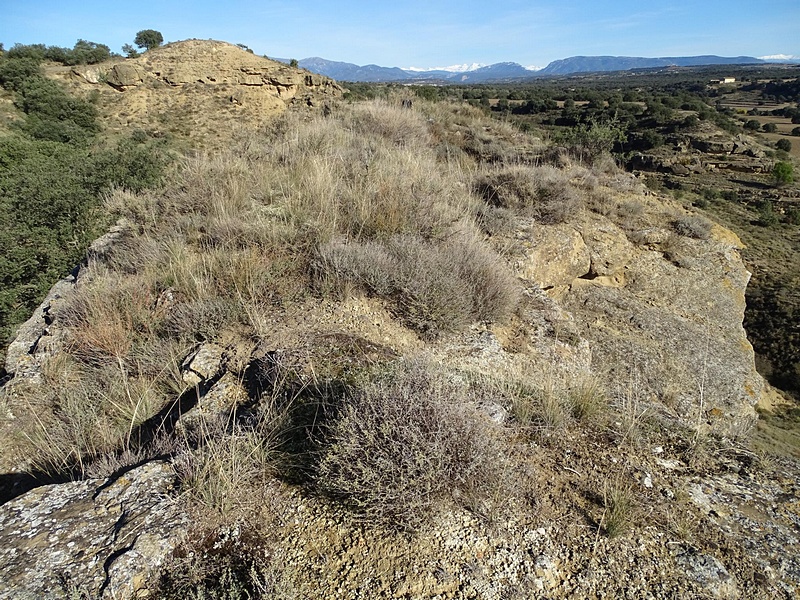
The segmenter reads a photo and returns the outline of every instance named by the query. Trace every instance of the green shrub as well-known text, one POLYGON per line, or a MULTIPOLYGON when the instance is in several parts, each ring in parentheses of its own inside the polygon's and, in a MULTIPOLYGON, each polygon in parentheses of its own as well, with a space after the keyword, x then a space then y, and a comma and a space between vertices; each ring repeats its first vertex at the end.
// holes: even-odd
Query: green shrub
POLYGON ((786 139, 781 139, 776 142, 776 148, 785 152, 790 152, 792 148, 792 144, 790 140, 786 139))
POLYGON ((772 175, 775 182, 779 185, 784 185, 792 183, 794 181, 793 174, 793 167, 791 163, 785 162, 777 162, 773 168, 772 175))
POLYGON ((776 226, 780 221, 780 216, 774 211, 772 202, 767 200, 761 204, 758 213, 758 223, 763 226, 768 227, 776 226))
POLYGON ((0 61, 0 85, 10 91, 19 91, 23 83, 32 78, 41 75, 40 66, 40 61, 28 57, 11 60, 4 60, 0 61))
POLYGON ((616 120, 592 122, 588 124, 581 124, 564 133, 558 141, 566 145, 569 152, 581 160, 593 161, 603 155, 611 152, 615 145, 624 143, 627 137, 623 127, 616 120))

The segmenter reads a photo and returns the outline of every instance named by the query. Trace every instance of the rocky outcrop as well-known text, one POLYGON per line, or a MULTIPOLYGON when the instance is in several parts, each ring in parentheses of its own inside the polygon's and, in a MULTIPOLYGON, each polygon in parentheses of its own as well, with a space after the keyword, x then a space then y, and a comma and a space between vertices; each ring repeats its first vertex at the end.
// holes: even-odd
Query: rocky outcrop
POLYGON ((83 597, 103 599, 128 598, 145 592, 148 573, 159 565, 180 539, 187 524, 187 518, 175 496, 175 473, 165 462, 152 462, 105 480, 88 480, 40 487, 0 507, 0 598, 11 600, 26 598, 64 598, 83 597))
POLYGON ((728 170, 746 173, 760 173, 769 172, 773 166, 773 161, 768 158, 766 149, 751 137, 741 134, 732 136, 715 133, 694 133, 688 134, 671 135, 667 139, 670 145, 668 150, 659 148, 646 152, 633 154, 629 162, 629 168, 637 170, 665 173, 682 176, 713 170, 728 170))
POLYGON ((738 253, 741 244, 733 234, 716 226, 708 241, 679 236, 658 227, 644 227, 632 233, 646 245, 633 245, 622 231, 593 216, 584 226, 584 237, 592 257, 592 274, 572 287, 562 304, 582 325, 580 336, 590 341, 596 367, 609 374, 610 384, 634 392, 644 403, 656 400, 673 408, 675 415, 694 423, 707 423, 711 414, 727 415, 726 427, 743 420, 748 423, 754 417, 753 408, 765 391, 765 384, 755 369, 753 351, 742 325, 745 307, 744 293, 750 277, 738 253))
POLYGON ((136 86, 142 83, 147 75, 145 70, 140 66, 135 64, 121 63, 113 66, 108 72, 106 76, 106 80, 108 84, 116 88, 123 90, 130 87, 136 86))
POLYGON ((657 214, 664 209, 653 202, 650 207, 639 203, 640 217, 632 217, 626 231, 602 215, 588 214, 570 225, 536 226, 525 232, 526 240, 516 267, 519 276, 542 287, 577 326, 576 335, 591 347, 593 370, 605 373, 608 384, 621 397, 634 393, 643 407, 655 402, 669 406, 674 417, 691 427, 747 427, 754 417, 753 408, 767 390, 762 379, 755 369, 754 354, 742 325, 745 307, 745 290, 750 277, 737 251, 743 246, 733 233, 715 226, 706 240, 681 236, 669 229, 670 217, 657 214))
POLYGON ((198 83, 209 86, 242 86, 263 88, 265 92, 279 96, 286 101, 307 93, 337 96, 342 90, 330 79, 262 57, 257 56, 231 44, 207 40, 189 40, 177 42, 149 51, 139 58, 133 60, 134 68, 143 70, 151 77, 175 87, 179 87, 198 83))
POLYGON ((539 226, 531 233, 525 258, 517 263, 517 272, 519 276, 535 283, 543 289, 566 288, 577 278, 589 272, 591 263, 589 252, 580 233, 570 225, 539 226))
POLYGON ((139 57, 112 64, 62 69, 59 74, 73 85, 76 92, 84 94, 102 94, 104 108, 103 117, 110 129, 122 132, 134 127, 161 134, 165 129, 182 138, 188 138, 194 147, 222 147, 234 132, 244 129, 257 129, 264 121, 289 108, 322 108, 342 97, 343 90, 334 80, 250 53, 235 45, 211 40, 189 40, 172 43, 147 51, 139 57))

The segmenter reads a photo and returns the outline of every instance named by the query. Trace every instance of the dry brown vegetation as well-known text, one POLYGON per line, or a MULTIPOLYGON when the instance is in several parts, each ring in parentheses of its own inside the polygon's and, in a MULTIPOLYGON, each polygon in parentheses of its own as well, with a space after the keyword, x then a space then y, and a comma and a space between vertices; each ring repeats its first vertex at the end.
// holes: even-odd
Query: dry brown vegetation
MULTIPOLYGON (((295 485, 311 498, 346 509, 351 523, 407 532, 422 529, 441 509, 455 506, 489 522, 518 507, 532 516, 556 502, 527 476, 533 456, 544 461, 558 480, 576 468, 558 463, 573 442, 623 454, 669 435, 676 446, 686 442, 684 432, 663 432, 635 391, 610 397, 599 377, 530 370, 489 376, 425 360, 409 360, 387 351, 359 360, 375 347, 343 334, 337 350, 346 366, 326 364, 320 335, 293 348, 282 347, 272 334, 276 320, 332 303, 367 298, 386 310, 415 341, 442 342, 478 323, 514 323, 525 294, 504 253, 519 220, 559 225, 591 209, 630 229, 649 217, 639 201, 619 200, 633 185, 606 159, 591 167, 568 164, 559 169, 547 163, 540 141, 505 124, 488 123, 475 108, 422 103, 410 111, 384 100, 339 107, 331 116, 284 115, 256 135, 247 135, 222 155, 190 157, 161 194, 113 192, 106 206, 127 224, 123 238, 85 271, 73 297, 57 314, 69 328, 64 355, 46 370, 49 397, 26 397, 38 416, 19 443, 22 453, 37 457, 33 468, 51 472, 99 473, 156 453, 170 455, 187 494, 203 518, 162 575, 161 597, 217 598, 286 593, 288 567, 272 569, 270 522, 252 522, 276 480, 295 485), (208 341, 232 348, 224 366, 248 392, 246 403, 188 430, 167 431, 166 412, 193 393, 180 368, 193 349, 208 341), (148 424, 173 437, 167 441, 142 426, 148 424), (246 536, 228 535, 246 522, 246 536), (495 420, 490 409, 510 415, 495 420)), ((614 538, 635 527, 630 475, 606 486, 609 472, 580 451, 588 477, 558 509, 614 538)), ((672 224, 678 235, 704 239, 710 224, 696 217, 680 217, 672 224)), ((572 340, 555 340, 552 364, 577 335, 572 340)), ((307 328, 309 336, 333 333, 307 328)))

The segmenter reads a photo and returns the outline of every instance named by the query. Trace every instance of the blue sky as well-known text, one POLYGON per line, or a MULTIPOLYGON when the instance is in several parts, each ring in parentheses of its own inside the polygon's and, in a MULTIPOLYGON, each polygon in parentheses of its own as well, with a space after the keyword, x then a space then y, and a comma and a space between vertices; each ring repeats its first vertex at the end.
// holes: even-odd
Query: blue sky
POLYGON ((207 0, 177 1, 129 0, 125 2, 90 0, 0 0, 0 40, 7 48, 16 43, 39 43, 71 47, 79 37, 108 45, 117 52, 142 29, 159 29, 167 42, 199 37, 246 44, 258 54, 299 59, 315 56, 359 64, 376 63, 384 66, 437 67, 463 63, 517 62, 527 66, 544 66, 552 60, 578 55, 683 56, 704 54, 761 56, 783 54, 800 57, 800 0, 773 0, 768 2, 707 0, 646 2, 635 0, 516 1, 452 1, 382 0, 325 2, 316 0, 275 1, 207 0))

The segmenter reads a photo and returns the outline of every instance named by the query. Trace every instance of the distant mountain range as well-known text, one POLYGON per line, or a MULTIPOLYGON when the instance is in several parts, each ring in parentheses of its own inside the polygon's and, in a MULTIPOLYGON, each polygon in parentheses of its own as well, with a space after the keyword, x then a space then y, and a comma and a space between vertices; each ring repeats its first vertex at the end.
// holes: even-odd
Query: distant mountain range
POLYGON ((766 63, 766 61, 753 57, 744 56, 732 57, 723 57, 712 55, 703 56, 650 58, 638 57, 598 56, 576 56, 551 62, 548 66, 537 73, 541 75, 565 75, 574 73, 587 72, 619 71, 673 66, 686 67, 714 65, 753 64, 766 63))
POLYGON ((365 82, 442 83, 493 83, 547 76, 557 76, 581 73, 617 71, 675 66, 684 67, 711 65, 760 64, 772 62, 749 56, 725 57, 708 55, 704 56, 648 58, 642 57, 595 56, 576 56, 551 62, 547 67, 537 70, 512 62, 504 62, 470 69, 452 68, 431 70, 403 69, 396 67, 385 67, 372 64, 361 66, 350 63, 333 61, 318 57, 308 58, 299 61, 300 66, 311 71, 342 81, 365 82))
POLYGON ((300 60, 299 67, 342 81, 367 82, 418 82, 435 81, 475 83, 491 82, 535 76, 536 72, 513 62, 504 62, 463 71, 402 69, 397 67, 384 67, 372 64, 363 66, 356 65, 351 63, 332 61, 317 57, 300 60))

